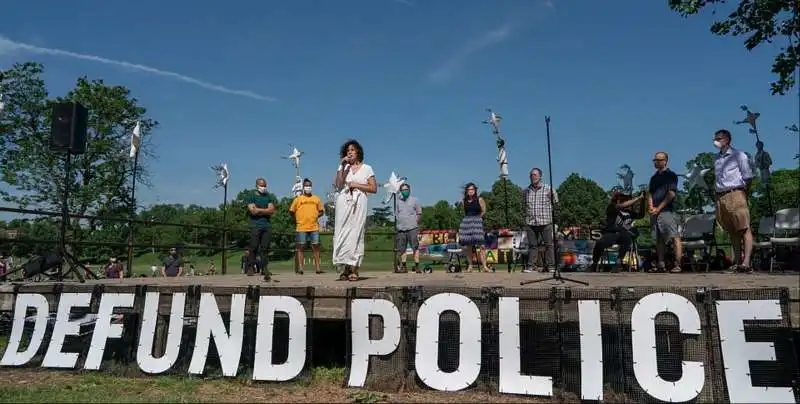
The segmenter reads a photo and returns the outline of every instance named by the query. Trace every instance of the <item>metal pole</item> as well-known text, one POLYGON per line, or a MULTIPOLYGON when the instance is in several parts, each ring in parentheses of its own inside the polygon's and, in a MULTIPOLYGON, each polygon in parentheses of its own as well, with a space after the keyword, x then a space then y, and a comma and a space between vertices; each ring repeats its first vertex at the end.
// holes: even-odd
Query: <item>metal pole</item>
POLYGON ((227 272, 227 253, 228 243, 227 238, 228 234, 227 221, 227 197, 228 187, 226 182, 223 187, 224 191, 223 212, 223 234, 222 259, 221 270, 224 276, 227 272))
POLYGON ((394 265, 395 267, 393 272, 400 272, 400 253, 397 246, 398 231, 397 222, 397 194, 392 194, 393 204, 394 229, 394 265))
MULTIPOLYGON (((67 226, 69 219, 69 199, 71 183, 71 166, 72 160, 70 151, 66 151, 66 155, 64 163, 64 171, 63 198, 61 216, 61 224, 59 246, 59 253, 62 266, 67 256, 66 245, 66 236, 67 226)), ((63 280, 63 271, 59 271, 59 281, 63 280)))
POLYGON ((545 278, 523 281, 519 285, 524 285, 543 282, 551 280, 555 280, 562 283, 571 282, 587 286, 590 285, 586 282, 573 279, 562 277, 559 262, 560 258, 558 253, 559 249, 556 228, 555 229, 556 221, 553 182, 552 156, 550 134, 550 117, 545 115, 548 165, 550 188, 550 206, 552 222, 551 224, 553 241, 552 250, 554 257, 555 270, 550 278, 545 278))
POLYGON ((133 255, 134 233, 134 225, 133 220, 135 219, 136 209, 136 202, 135 198, 136 182, 138 167, 138 162, 139 150, 136 150, 133 167, 132 179, 131 202, 130 212, 128 245, 127 258, 127 275, 132 277, 133 267, 133 255))

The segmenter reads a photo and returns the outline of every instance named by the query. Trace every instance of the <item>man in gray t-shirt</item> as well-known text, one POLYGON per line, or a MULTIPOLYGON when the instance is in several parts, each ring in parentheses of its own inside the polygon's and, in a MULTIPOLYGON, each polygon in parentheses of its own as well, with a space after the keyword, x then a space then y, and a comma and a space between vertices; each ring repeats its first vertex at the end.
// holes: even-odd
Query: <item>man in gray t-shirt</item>
POLYGON ((180 277, 183 273, 183 268, 182 261, 178 256, 176 248, 170 248, 170 254, 164 261, 162 269, 162 276, 167 277, 180 277))
POLYGON ((396 252, 396 265, 395 272, 407 272, 406 263, 407 248, 409 244, 413 251, 414 265, 414 271, 419 273, 419 240, 418 236, 419 218, 422 212, 421 206, 416 198, 410 195, 410 186, 407 182, 400 186, 399 194, 396 198, 396 224, 397 230, 395 250, 396 252))

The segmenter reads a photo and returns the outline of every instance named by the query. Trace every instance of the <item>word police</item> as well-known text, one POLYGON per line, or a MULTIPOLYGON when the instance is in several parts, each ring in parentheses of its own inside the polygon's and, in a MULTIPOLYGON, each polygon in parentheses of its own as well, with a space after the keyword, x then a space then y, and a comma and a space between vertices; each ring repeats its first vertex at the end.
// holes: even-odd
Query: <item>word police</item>
MULTIPOLYGON (((477 380, 481 367, 481 314, 476 304, 464 295, 442 292, 425 300, 418 309, 414 367, 419 379, 431 389, 454 392, 468 387, 477 380), (460 339, 458 368, 450 372, 443 372, 438 365, 439 316, 446 311, 457 313, 460 339)), ((665 381, 657 371, 655 319, 659 313, 670 312, 679 320, 680 333, 700 335, 701 320, 695 305, 683 296, 670 293, 653 293, 638 300, 631 313, 631 337, 634 375, 642 390, 655 399, 667 402, 685 402, 695 399, 703 389, 708 369, 702 362, 683 361, 680 380, 665 381)), ((771 344, 745 341, 743 320, 774 320, 782 318, 779 302, 775 300, 716 301, 719 335, 725 368, 724 372, 730 402, 757 402, 790 403, 795 401, 791 388, 754 387, 750 377, 750 361, 775 361, 775 350, 771 344)), ((307 313, 301 302, 291 296, 259 296, 252 379, 267 381, 288 381, 297 377, 305 367, 307 359, 307 313), (273 363, 272 352, 273 331, 276 315, 288 318, 288 358, 282 363, 273 363)), ((351 300, 351 362, 347 383, 353 387, 364 387, 371 357, 391 354, 399 348, 402 330, 400 312, 391 300, 375 298, 351 300), (383 331, 379 340, 370 338, 370 319, 375 316, 382 317, 383 331)), ((204 292, 200 298, 194 341, 188 373, 203 374, 212 338, 217 347, 222 373, 229 377, 237 376, 243 349, 246 294, 230 295, 230 317, 227 325, 221 314, 214 294, 204 292)), ((499 392, 524 395, 553 396, 553 375, 521 375, 519 298, 499 297, 499 392)), ((163 353, 157 358, 153 353, 161 295, 157 291, 145 294, 136 359, 141 371, 157 375, 172 368, 179 356, 184 322, 185 293, 172 293, 168 328, 163 353)), ((33 360, 42 345, 51 315, 46 297, 40 294, 18 294, 15 302, 12 332, 0 366, 22 366, 33 360)), ((578 304, 581 368, 581 399, 596 400, 603 397, 603 367, 600 304, 598 300, 579 300, 578 304)), ((73 319, 73 308, 90 308, 92 293, 62 293, 59 298, 50 340, 41 363, 44 368, 76 368, 79 353, 63 352, 65 337, 80 334, 82 319, 73 319)), ((123 325, 114 320, 121 309, 134 307, 134 293, 104 293, 100 298, 83 367, 99 371, 107 341, 123 336, 123 325)))

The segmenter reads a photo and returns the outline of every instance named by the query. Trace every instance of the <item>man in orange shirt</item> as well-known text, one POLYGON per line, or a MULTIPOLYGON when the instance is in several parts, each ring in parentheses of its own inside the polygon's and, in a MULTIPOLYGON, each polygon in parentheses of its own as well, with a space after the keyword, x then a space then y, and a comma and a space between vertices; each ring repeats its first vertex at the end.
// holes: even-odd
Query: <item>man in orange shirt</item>
POLYGON ((320 227, 318 221, 319 217, 324 213, 324 207, 319 197, 312 194, 312 181, 307 178, 303 180, 303 193, 295 198, 289 210, 290 214, 294 217, 296 224, 296 249, 295 272, 299 274, 303 274, 302 266, 304 261, 304 248, 307 241, 311 244, 316 272, 317 274, 321 273, 320 266, 320 242, 319 233, 320 227))

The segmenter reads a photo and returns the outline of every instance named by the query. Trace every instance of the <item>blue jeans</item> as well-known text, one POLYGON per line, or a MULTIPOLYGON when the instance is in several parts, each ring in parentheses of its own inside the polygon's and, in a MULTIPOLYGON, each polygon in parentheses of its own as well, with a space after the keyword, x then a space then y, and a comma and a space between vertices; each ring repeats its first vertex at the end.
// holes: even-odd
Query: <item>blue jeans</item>
POLYGON ((308 241, 312 245, 320 245, 319 231, 312 231, 308 232, 296 232, 296 245, 305 245, 308 241))

